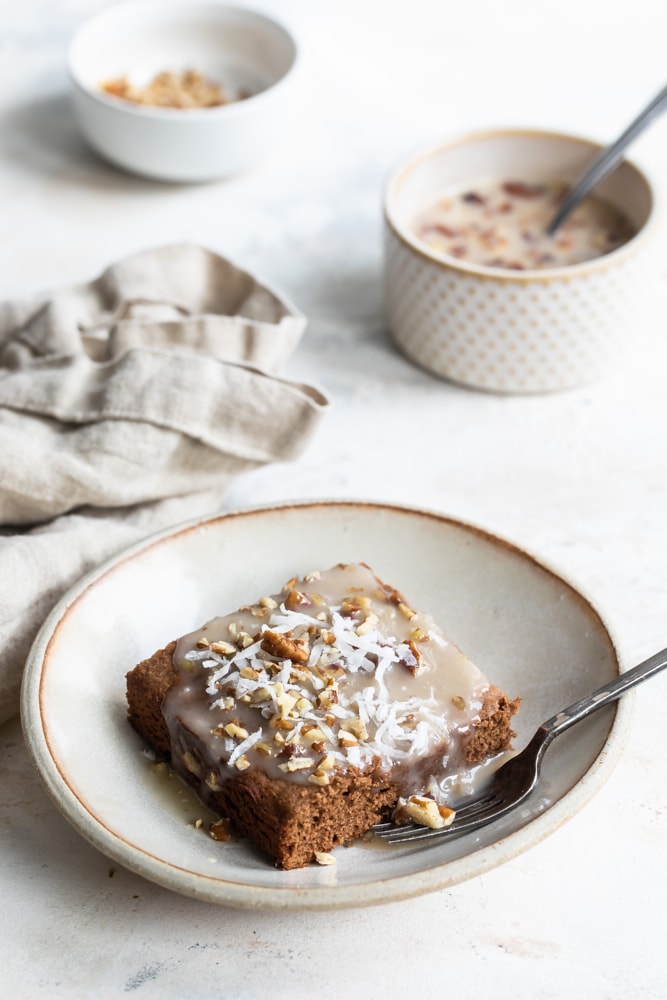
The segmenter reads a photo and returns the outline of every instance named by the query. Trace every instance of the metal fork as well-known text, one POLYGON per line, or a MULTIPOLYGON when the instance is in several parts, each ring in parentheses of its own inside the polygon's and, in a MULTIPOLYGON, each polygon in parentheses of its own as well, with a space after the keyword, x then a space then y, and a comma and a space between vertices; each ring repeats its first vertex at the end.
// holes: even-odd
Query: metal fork
POLYGON ((435 829, 411 823, 399 826, 389 822, 378 824, 373 827, 373 832, 389 843, 410 843, 428 840, 447 840, 470 833, 502 817, 523 802, 538 783, 542 761, 546 750, 554 739, 601 708, 616 701, 627 691, 652 677, 667 666, 667 649, 664 649, 612 681, 549 718, 539 727, 526 747, 497 770, 486 790, 478 797, 468 802, 456 811, 453 822, 447 827, 435 829))

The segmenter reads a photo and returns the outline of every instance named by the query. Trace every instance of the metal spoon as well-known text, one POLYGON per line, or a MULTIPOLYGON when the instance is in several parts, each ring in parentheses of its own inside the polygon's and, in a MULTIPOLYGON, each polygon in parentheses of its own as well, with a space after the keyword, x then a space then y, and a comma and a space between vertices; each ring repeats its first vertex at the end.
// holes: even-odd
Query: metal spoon
POLYGON ((573 209, 605 178, 609 175, 622 158, 624 151, 639 134, 659 115, 667 108, 667 85, 654 98, 633 121, 613 144, 602 150, 579 180, 571 189, 547 228, 547 234, 553 235, 573 209))

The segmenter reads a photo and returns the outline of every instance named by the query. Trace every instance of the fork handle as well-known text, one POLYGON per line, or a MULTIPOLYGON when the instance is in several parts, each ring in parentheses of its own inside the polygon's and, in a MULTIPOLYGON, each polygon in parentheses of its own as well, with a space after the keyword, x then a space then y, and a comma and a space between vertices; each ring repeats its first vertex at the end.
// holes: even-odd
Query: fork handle
POLYGON ((645 681, 667 667, 667 649, 663 649, 633 668, 621 674, 617 678, 566 708, 562 710, 542 724, 541 729, 545 731, 545 745, 557 736, 603 707, 618 700, 625 692, 645 681))

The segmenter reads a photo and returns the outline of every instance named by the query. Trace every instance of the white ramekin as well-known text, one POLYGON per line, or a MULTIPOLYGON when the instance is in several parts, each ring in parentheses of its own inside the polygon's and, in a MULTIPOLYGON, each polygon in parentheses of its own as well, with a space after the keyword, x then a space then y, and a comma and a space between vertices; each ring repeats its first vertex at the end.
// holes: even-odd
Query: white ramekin
POLYGON ((111 6, 82 24, 70 43, 68 62, 75 108, 82 131, 91 146, 108 161, 137 174, 164 181, 199 182, 232 175, 253 166, 286 141, 295 124, 298 99, 297 45, 289 30, 273 18, 246 8, 211 2, 179 0, 134 0, 111 6), (234 90, 246 90, 253 96, 218 107, 187 110, 141 106, 111 97, 100 88, 103 83, 126 75, 132 83, 145 84, 161 71, 182 71, 194 69, 234 90))

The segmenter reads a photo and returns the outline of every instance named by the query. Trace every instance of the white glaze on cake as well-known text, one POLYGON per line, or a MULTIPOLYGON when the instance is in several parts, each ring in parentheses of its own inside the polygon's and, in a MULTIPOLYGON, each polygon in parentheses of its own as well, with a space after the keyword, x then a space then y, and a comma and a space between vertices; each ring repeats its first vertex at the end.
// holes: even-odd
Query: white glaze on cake
POLYGON ((249 767, 264 769, 270 776, 303 783, 327 785, 333 772, 351 767, 363 769, 376 758, 408 794, 426 788, 436 760, 436 781, 461 768, 463 746, 481 710, 489 681, 426 614, 410 609, 400 593, 380 582, 365 564, 343 565, 288 582, 281 592, 212 621, 179 640, 173 657, 180 679, 166 697, 163 710, 180 763, 212 788, 249 767))

